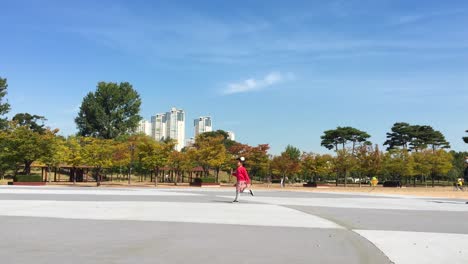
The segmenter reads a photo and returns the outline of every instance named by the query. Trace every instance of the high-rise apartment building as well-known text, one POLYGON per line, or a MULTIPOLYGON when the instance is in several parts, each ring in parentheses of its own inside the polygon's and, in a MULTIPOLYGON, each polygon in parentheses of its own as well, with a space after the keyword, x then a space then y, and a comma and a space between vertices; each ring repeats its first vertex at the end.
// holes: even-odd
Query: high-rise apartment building
POLYGON ((176 140, 176 150, 180 151, 185 145, 185 114, 184 110, 175 108, 173 107, 170 112, 166 112, 166 124, 167 136, 168 138, 176 140))
POLYGON ((151 135, 155 140, 160 141, 164 140, 168 137, 167 130, 167 116, 164 112, 159 114, 155 114, 157 115, 151 117, 152 131, 151 135))
POLYGON ((179 151, 185 146, 185 113, 182 109, 172 108, 169 112, 157 114, 151 117, 152 131, 152 136, 155 140, 160 141, 168 139, 172 139, 176 141, 175 149, 179 151))
POLYGON ((199 134, 200 134, 213 131, 211 117, 200 117, 194 120, 194 128, 195 132, 194 134, 196 138, 199 134))
POLYGON ((150 122, 146 120, 141 120, 139 123, 137 130, 137 133, 143 133, 148 136, 152 136, 152 127, 151 122, 150 122))

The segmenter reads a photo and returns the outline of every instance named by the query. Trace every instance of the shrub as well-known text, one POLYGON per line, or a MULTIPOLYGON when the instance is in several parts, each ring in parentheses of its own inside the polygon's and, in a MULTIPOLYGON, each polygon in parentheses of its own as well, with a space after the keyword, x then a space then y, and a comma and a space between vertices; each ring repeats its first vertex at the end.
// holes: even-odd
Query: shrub
POLYGON ((212 177, 205 177, 207 178, 202 178, 202 181, 205 183, 214 183, 216 182, 216 178, 212 177))
POLYGON ((204 183, 215 183, 216 181, 217 180, 213 177, 206 177, 202 178, 197 178, 193 179, 193 183, 199 184, 204 183))
POLYGON ((42 182, 43 180, 41 175, 37 175, 31 174, 33 175, 17 175, 13 177, 14 182, 42 182))
POLYGON ((201 184, 202 183, 202 179, 200 178, 195 178, 193 181, 193 183, 201 184))
POLYGON ((310 181, 305 184, 302 185, 305 187, 317 187, 317 183, 315 182, 310 181))
POLYGON ((383 187, 401 187, 401 182, 399 181, 386 181, 383 183, 383 187))

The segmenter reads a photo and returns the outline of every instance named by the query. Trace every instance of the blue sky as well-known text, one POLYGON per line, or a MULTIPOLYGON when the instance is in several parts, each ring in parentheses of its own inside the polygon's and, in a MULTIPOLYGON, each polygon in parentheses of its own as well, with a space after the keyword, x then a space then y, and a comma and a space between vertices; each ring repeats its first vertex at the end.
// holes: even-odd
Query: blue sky
POLYGON ((148 120, 153 113, 163 112, 174 106, 184 109, 187 114, 187 137, 193 134, 193 118, 202 115, 212 115, 215 128, 235 131, 239 141, 251 144, 270 143, 273 153, 279 153, 289 143, 305 151, 327 152, 320 144, 320 136, 324 130, 350 125, 372 134, 372 142, 381 144, 393 123, 400 121, 430 125, 444 133, 455 150, 467 150, 461 138, 468 127, 468 1, 408 1, 404 0, 360 1, 119 1, 48 1, 0 1, 1 10, 0 76, 8 78, 9 88, 8 99, 12 106, 12 113, 27 112, 46 116, 48 126, 60 128, 64 135, 76 132, 74 120, 83 96, 94 89, 98 81, 129 81, 142 96, 142 116, 148 120))

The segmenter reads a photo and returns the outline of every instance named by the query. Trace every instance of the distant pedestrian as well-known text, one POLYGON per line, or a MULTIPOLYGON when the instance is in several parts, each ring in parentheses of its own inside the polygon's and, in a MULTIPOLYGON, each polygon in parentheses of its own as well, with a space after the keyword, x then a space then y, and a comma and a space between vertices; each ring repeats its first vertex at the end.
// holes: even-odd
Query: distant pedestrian
POLYGON ((247 188, 249 191, 250 195, 254 195, 252 190, 250 189, 251 185, 251 181, 246 169, 244 168, 245 159, 244 157, 240 157, 237 161, 237 167, 236 172, 232 174, 237 178, 236 189, 236 194, 235 198, 233 202, 234 203, 238 202, 239 196, 239 194, 244 192, 247 188))

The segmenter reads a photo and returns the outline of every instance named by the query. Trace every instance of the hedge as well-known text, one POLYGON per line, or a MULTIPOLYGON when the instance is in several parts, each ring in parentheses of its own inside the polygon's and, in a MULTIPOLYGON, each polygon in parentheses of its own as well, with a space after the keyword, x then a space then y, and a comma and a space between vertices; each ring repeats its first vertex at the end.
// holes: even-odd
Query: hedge
POLYGON ((217 180, 213 177, 204 177, 202 178, 196 178, 192 181, 195 183, 202 183, 200 182, 207 183, 215 183, 216 181, 217 180))
POLYGON ((17 175, 13 177, 14 182, 42 182, 43 180, 41 175, 37 175, 31 174, 33 175, 17 175))
POLYGON ((383 183, 383 187, 401 187, 401 182, 399 181, 386 181, 383 183))

